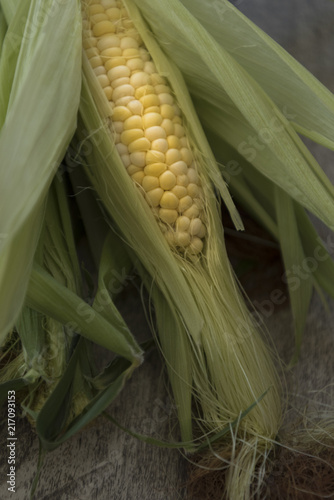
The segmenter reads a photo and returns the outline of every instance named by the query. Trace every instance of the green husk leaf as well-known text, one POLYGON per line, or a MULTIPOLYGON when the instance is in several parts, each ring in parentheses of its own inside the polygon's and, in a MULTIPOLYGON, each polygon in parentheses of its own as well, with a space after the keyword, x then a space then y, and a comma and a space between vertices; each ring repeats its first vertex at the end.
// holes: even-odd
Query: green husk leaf
POLYGON ((0 153, 4 167, 0 171, 0 298, 3 312, 0 322, 0 344, 12 326, 23 304, 34 254, 39 236, 44 213, 44 201, 53 176, 76 126, 76 116, 80 92, 81 34, 81 15, 78 1, 55 6, 53 0, 30 0, 26 16, 27 2, 22 2, 7 32, 1 56, 0 89, 6 100, 1 104, 0 120, 4 119, 3 110, 7 111, 0 135, 0 153), (44 23, 33 22, 39 16, 43 16, 44 23), (10 64, 9 74, 3 69, 10 64))
POLYGON ((294 209, 294 202, 283 191, 276 187, 275 192, 275 200, 279 233, 279 238, 285 269, 284 279, 287 283, 288 287, 292 311, 294 323, 296 350, 292 363, 298 359, 302 341, 302 336, 305 325, 313 288, 313 280, 311 272, 305 272, 304 265, 307 261, 299 235, 299 231, 294 209))
POLYGON ((0 57, 1 59, 1 55, 3 43, 6 33, 7 29, 7 25, 5 17, 3 12, 0 7, 0 57))

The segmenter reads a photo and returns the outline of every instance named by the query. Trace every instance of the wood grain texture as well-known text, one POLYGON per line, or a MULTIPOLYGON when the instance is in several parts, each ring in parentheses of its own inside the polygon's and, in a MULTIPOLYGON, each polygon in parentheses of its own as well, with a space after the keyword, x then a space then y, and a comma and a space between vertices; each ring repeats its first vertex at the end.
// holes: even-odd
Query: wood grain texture
MULTIPOLYGON (((186 479, 186 461, 178 451, 157 448, 139 441, 122 432, 105 419, 100 418, 95 424, 46 457, 35 499, 42 500, 176 500, 185 498, 182 488, 186 479)), ((334 38, 333 34, 334 16, 334 2, 327 0, 246 0, 236 3, 238 7, 301 62, 327 86, 334 91, 334 38)), ((334 346, 334 324, 333 301, 329 301, 329 310, 325 309, 318 297, 313 297, 305 333, 300 362, 288 375, 288 386, 293 404, 301 407, 306 400, 317 409, 314 399, 330 402, 334 402, 333 385, 334 379, 333 358, 334 346), (325 392, 316 397, 313 391, 320 391, 326 388, 325 392)), ((134 376, 110 410, 122 424, 141 433, 168 439, 173 414, 172 407, 164 380, 163 365, 158 355, 153 352, 134 376)), ((30 486, 36 470, 38 451, 38 442, 28 423, 23 420, 17 420, 17 452, 18 466, 16 494, 9 494, 6 487, 6 428, 2 428, 0 436, 0 499, 27 500, 30 486)), ((287 306, 275 310, 265 321, 285 362, 290 360, 293 347, 292 317, 287 306)), ((129 294, 120 306, 133 332, 144 336, 150 334, 140 311, 139 297, 132 288, 129 294)), ((332 154, 319 147, 312 147, 313 152, 334 181, 332 154)), ((261 289, 258 300, 264 300, 270 292, 270 285, 266 290, 261 289)), ((281 279, 279 265, 274 276, 270 276, 273 282, 281 279)), ((322 237, 329 233, 322 225, 318 224, 322 237)))

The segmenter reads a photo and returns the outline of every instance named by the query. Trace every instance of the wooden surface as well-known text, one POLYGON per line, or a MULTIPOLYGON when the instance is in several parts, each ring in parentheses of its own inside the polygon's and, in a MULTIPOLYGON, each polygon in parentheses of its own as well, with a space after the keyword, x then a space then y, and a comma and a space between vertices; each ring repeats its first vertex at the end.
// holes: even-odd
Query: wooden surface
MULTIPOLYGON (((42 500, 175 500, 185 498, 182 488, 186 479, 187 462, 178 451, 160 449, 136 440, 120 431, 107 421, 101 418, 95 424, 46 457, 35 499, 42 500)), ((241 10, 287 49, 334 92, 334 2, 326 0, 245 0, 234 2, 241 10)), ((173 413, 165 382, 162 362, 154 351, 135 375, 110 410, 116 418, 129 428, 157 437, 168 437, 173 413)), ((328 385, 334 382, 333 358, 334 346, 334 324, 333 301, 329 302, 331 308, 327 312, 318 297, 313 297, 304 339, 300 363, 288 376, 288 386, 292 394, 300 394, 295 398, 296 404, 315 398, 312 391, 324 389, 327 385, 327 400, 334 401, 333 391, 328 385)), ((16 494, 9 494, 6 487, 6 431, 1 432, 0 499, 26 500, 36 470, 38 451, 38 441, 26 422, 19 420, 17 424, 17 457, 18 461, 17 490, 16 494)), ((288 361, 292 352, 293 340, 291 314, 284 305, 267 318, 267 325, 283 358, 288 361)), ((145 336, 149 334, 139 303, 139 295, 135 289, 129 289, 128 297, 121 304, 125 317, 134 332, 145 336)), ((281 267, 276 257, 271 263, 273 267, 261 276, 258 299, 263 301, 281 278, 281 267)), ((316 147, 313 151, 334 181, 333 154, 316 147)), ((256 297, 256 287, 252 288, 252 300, 256 297)), ((322 236, 327 234, 325 229, 319 225, 322 236)))

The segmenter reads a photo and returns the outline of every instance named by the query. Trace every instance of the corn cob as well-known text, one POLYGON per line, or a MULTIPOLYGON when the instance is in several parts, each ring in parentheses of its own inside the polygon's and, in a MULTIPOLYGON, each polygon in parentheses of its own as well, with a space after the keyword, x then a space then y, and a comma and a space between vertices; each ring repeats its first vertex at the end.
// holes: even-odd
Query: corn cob
POLYGON ((83 46, 90 63, 109 102, 116 148, 128 173, 142 191, 152 209, 169 244, 186 254, 199 254, 203 248, 203 239, 206 233, 205 218, 202 208, 203 204, 203 193, 197 171, 195 160, 185 133, 181 111, 177 104, 166 78, 158 74, 157 69, 121 2, 113 0, 92 1, 84 10, 83 35, 83 46))

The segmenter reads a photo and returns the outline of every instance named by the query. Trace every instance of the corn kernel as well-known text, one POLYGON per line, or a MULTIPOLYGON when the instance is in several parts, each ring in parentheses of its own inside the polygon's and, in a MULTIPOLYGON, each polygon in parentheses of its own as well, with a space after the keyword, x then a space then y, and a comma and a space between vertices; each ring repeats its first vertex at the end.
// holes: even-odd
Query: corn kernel
POLYGON ((142 119, 141 116, 137 115, 132 115, 131 117, 127 118, 124 122, 124 130, 129 130, 133 128, 138 129, 142 129, 143 127, 142 119))
POLYGON ((141 151, 136 151, 138 152, 131 153, 130 156, 131 162, 136 166, 141 168, 145 167, 146 163, 146 153, 141 151))
POLYGON ((168 169, 172 172, 177 176, 186 175, 188 171, 188 169, 186 163, 181 160, 169 165, 168 169))
POLYGON ((160 114, 158 113, 146 113, 143 117, 143 124, 144 128, 148 128, 161 125, 162 121, 162 118, 160 114))
MULTIPOLYGON (((128 145, 134 141, 143 137, 144 135, 143 130, 141 129, 133 129, 129 130, 126 130, 122 132, 121 137, 121 142, 126 145, 128 145)), ((123 122, 116 122, 118 123, 122 123, 123 126, 123 122)))
POLYGON ((100 37, 106 34, 115 32, 115 28, 112 22, 111 22, 107 20, 103 20, 93 26, 93 33, 95 37, 100 37))
POLYGON ((149 141, 144 137, 143 137, 136 140, 129 144, 128 148, 130 153, 132 153, 140 151, 146 151, 150 149, 151 145, 149 141))
POLYGON ((160 201, 160 205, 162 208, 169 209, 175 209, 179 206, 180 200, 172 193, 168 191, 165 191, 160 201))
POLYGON ((152 163, 166 163, 165 160, 165 154, 160 152, 161 151, 155 151, 151 150, 153 151, 148 151, 146 154, 146 164, 148 165, 152 163))
POLYGON ((151 163, 144 168, 144 171, 146 175, 158 177, 167 170, 167 168, 166 164, 162 163, 151 163))
POLYGON ((161 208, 159 211, 159 216, 162 221, 168 224, 173 224, 176 220, 178 216, 178 212, 176 210, 161 208))
POLYGON ((165 190, 169 190, 173 188, 176 184, 176 177, 173 173, 169 171, 165 171, 165 172, 161 174, 159 178, 160 186, 161 188, 165 190))
POLYGON ((117 106, 114 108, 113 115, 113 120, 118 121, 124 121, 128 119, 128 118, 132 116, 131 111, 127 108, 129 107, 121 106, 117 106))
POLYGON ((161 198, 164 193, 164 192, 160 187, 155 189, 154 189, 146 193, 146 199, 151 206, 154 207, 158 207, 160 203, 161 198))

